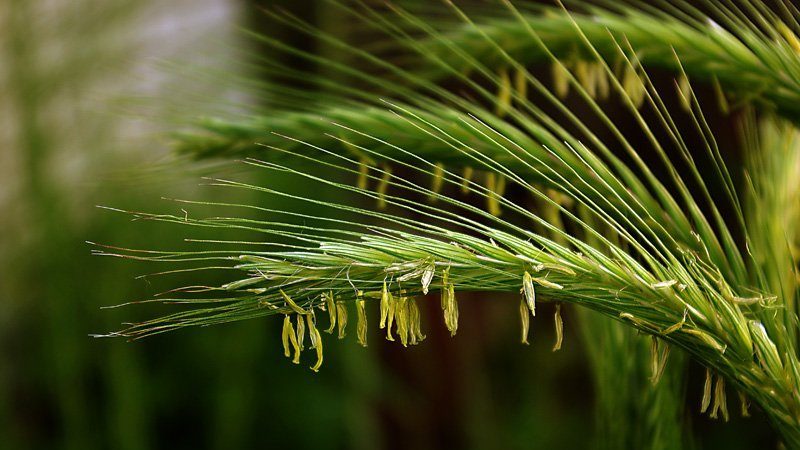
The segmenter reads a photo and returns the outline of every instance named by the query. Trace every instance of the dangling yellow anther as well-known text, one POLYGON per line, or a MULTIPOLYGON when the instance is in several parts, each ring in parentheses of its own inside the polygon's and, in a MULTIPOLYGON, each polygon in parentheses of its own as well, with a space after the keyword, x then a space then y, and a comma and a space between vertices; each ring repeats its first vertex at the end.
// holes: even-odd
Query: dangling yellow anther
POLYGON ((702 399, 701 404, 701 408, 700 412, 705 413, 710 405, 711 401, 712 383, 712 374, 711 370, 707 368, 706 373, 702 399))
POLYGON ((499 72, 500 82, 498 89, 496 110, 495 112, 498 117, 502 118, 507 114, 511 106, 512 92, 511 81, 506 68, 502 68, 499 72))
POLYGON ((421 316, 420 311, 415 299, 411 298, 408 303, 409 313, 409 322, 411 344, 413 345, 424 340, 426 336, 421 333, 421 316))
POLYGON ((749 410, 750 403, 748 398, 740 391, 738 392, 740 403, 741 409, 740 411, 741 417, 750 417, 749 410))
POLYGON ((440 297, 441 309, 444 311, 447 307, 448 294, 447 291, 449 284, 449 276, 450 268, 448 265, 442 272, 442 281, 440 293, 440 297))
POLYGON ((290 343, 294 351, 294 357, 292 361, 295 364, 299 364, 300 360, 300 356, 301 350, 298 344, 296 336, 292 322, 290 317, 286 315, 284 320, 283 333, 284 348, 285 352, 285 356, 289 356, 288 346, 286 340, 290 343))
POLYGON ((608 76, 606 72, 605 67, 599 62, 593 64, 595 74, 594 79, 596 86, 597 95, 599 99, 604 100, 608 98, 610 93, 610 88, 608 76))
POLYGON ((554 315, 554 321, 556 336, 556 340, 552 351, 556 351, 560 350, 562 345, 563 339, 563 323, 561 313, 561 303, 557 304, 554 315))
POLYGON ((436 163, 433 174, 433 178, 431 188, 430 190, 432 191, 429 195, 429 201, 434 202, 438 201, 438 195, 441 191, 443 185, 444 179, 444 165, 441 163, 436 163))
POLYGON ((311 344, 310 347, 312 349, 316 348, 316 346, 319 340, 318 338, 318 334, 315 335, 314 331, 316 330, 316 320, 312 310, 312 313, 306 315, 307 327, 309 331, 309 336, 311 344))
POLYGON ((718 373, 714 390, 714 402, 711 414, 710 415, 711 418, 718 418, 718 411, 722 413, 723 419, 727 422, 729 418, 727 407, 725 388, 724 378, 718 373))
POLYGON ((305 323, 304 322, 303 315, 298 314, 296 317, 297 326, 296 324, 297 336, 297 342, 299 347, 301 351, 304 350, 305 323))
POLYGON ((394 322, 396 313, 396 301, 393 295, 388 291, 388 304, 387 319, 386 326, 387 334, 386 338, 390 341, 394 341, 392 334, 392 326, 394 322))
POLYGON ((677 81, 677 88, 680 102, 682 107, 685 111, 690 112, 692 104, 692 91, 690 83, 688 78, 685 73, 681 73, 677 81))
POLYGON ((777 30, 779 31, 786 41, 792 48, 795 52, 800 53, 800 40, 797 36, 786 24, 782 22, 778 22, 776 25, 777 30))
POLYGON ((577 80, 591 98, 596 98, 596 86, 594 80, 594 72, 589 63, 584 60, 578 60, 575 64, 575 76, 577 80))
POLYGON ((336 306, 334 300, 334 296, 332 290, 328 293, 322 295, 325 299, 325 303, 328 314, 329 314, 330 326, 326 331, 327 333, 332 334, 335 328, 336 324, 336 314, 337 316, 336 306))
POLYGON ((536 305, 535 301, 536 301, 535 289, 534 286, 533 279, 530 274, 526 271, 523 276, 523 285, 520 292, 524 294, 525 301, 528 307, 532 316, 535 316, 536 305))
POLYGON ((657 385, 663 375, 670 350, 670 346, 666 343, 659 340, 654 336, 652 336, 651 355, 651 382, 653 385, 657 385))
POLYGON ((387 286, 386 281, 384 281, 382 290, 381 294, 380 307, 380 321, 379 328, 381 329, 385 328, 387 318, 389 310, 389 294, 387 286))
POLYGON ((319 332, 315 327, 311 331, 313 334, 315 343, 314 347, 316 351, 317 360, 315 364, 311 368, 314 372, 318 372, 318 371, 321 366, 323 362, 323 349, 322 340, 319 332))
POLYGON ((555 61, 552 66, 553 90, 558 98, 563 99, 568 95, 570 87, 569 80, 569 72, 564 63, 557 61, 555 61))
POLYGON ((282 331, 282 341, 284 352, 285 357, 290 357, 291 353, 289 335, 294 335, 294 329, 293 331, 291 320, 288 315, 285 315, 282 331))
POLYGON ((461 190, 462 194, 467 194, 470 192, 470 188, 469 184, 474 173, 474 169, 470 166, 466 166, 463 171, 462 177, 461 190))
POLYGON ((368 183, 368 177, 369 167, 368 162, 370 161, 366 158, 361 158, 359 161, 359 166, 358 170, 359 170, 357 181, 357 187, 363 190, 367 189, 368 183))
POLYGON ((519 101, 520 103, 527 98, 527 89, 528 85, 527 80, 527 71, 521 67, 516 70, 515 74, 514 83, 514 87, 520 100, 519 101))
POLYGON ((357 337, 359 344, 365 347, 367 346, 367 319, 365 309, 365 301, 363 298, 363 291, 358 291, 356 304, 357 308, 357 337))
POLYGON ((719 81, 716 76, 712 76, 712 83, 718 102, 719 111, 726 115, 730 113, 730 107, 725 93, 719 81))
POLYGON ((645 96, 645 86, 640 76, 635 68, 630 65, 626 65, 623 77, 622 84, 625 93, 630 99, 634 107, 638 109, 642 106, 645 96))
POLYGON ((348 322, 346 305, 343 301, 338 301, 340 302, 336 302, 336 309, 338 329, 338 338, 343 339, 346 334, 346 327, 348 322))
POLYGON ((495 216, 499 216, 502 212, 499 199, 503 196, 505 189, 505 183, 506 185, 505 177, 491 172, 487 172, 486 185, 488 191, 487 198, 487 209, 489 213, 495 216))
POLYGON ((388 166, 384 166, 384 172, 376 188, 376 193, 378 194, 377 205, 379 209, 385 209, 387 204, 386 201, 386 193, 388 189, 389 183, 391 176, 391 168, 388 166))
POLYGON ((458 304, 455 295, 454 284, 448 284, 446 291, 446 307, 444 310, 445 325, 450 332, 451 336, 455 336, 458 326, 458 304))
POLYGON ((521 299, 520 303, 519 310, 521 322, 521 344, 529 345, 528 338, 530 322, 530 312, 528 307, 525 301, 521 299))
POLYGON ((408 300, 403 291, 401 291, 399 296, 395 300, 394 317, 395 331, 401 342, 404 347, 408 345, 408 319, 409 315, 408 310, 408 300))

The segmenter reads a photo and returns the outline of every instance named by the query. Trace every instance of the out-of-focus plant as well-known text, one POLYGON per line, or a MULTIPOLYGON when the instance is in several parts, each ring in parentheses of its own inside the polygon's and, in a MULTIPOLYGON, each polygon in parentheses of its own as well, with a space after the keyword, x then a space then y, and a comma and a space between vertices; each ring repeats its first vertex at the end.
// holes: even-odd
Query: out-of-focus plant
MULTIPOLYGON (((561 303, 576 305, 611 318, 652 337, 652 352, 642 352, 638 341, 629 355, 637 362, 624 373, 639 380, 645 366, 651 382, 674 386, 639 398, 654 431, 640 438, 651 447, 680 446, 680 369, 671 374, 666 363, 671 347, 679 347, 706 368, 701 411, 728 419, 727 392, 738 392, 744 416, 750 400, 761 408, 788 447, 800 448, 800 364, 797 346, 797 147, 796 129, 800 66, 797 11, 786 2, 772 10, 760 1, 742 1, 726 5, 709 2, 704 12, 683 1, 657 8, 643 4, 603 9, 579 3, 574 10, 528 8, 503 1, 504 8, 466 12, 451 4, 454 20, 392 6, 389 15, 363 6, 340 6, 369 30, 392 38, 368 48, 352 46, 285 13, 274 16, 338 49, 347 62, 297 50, 266 36, 262 42, 324 67, 335 75, 314 77, 293 68, 264 62, 284 79, 313 83, 326 89, 313 94, 280 82, 264 85, 276 109, 246 120, 207 120, 178 136, 178 149, 199 158, 237 156, 255 168, 297 178, 298 182, 354 199, 342 202, 228 179, 213 179, 210 184, 303 202, 313 213, 246 205, 184 201, 233 213, 206 218, 134 212, 137 217, 197 227, 262 234, 265 240, 205 240, 200 251, 157 251, 98 247, 97 253, 178 264, 186 270, 229 270, 232 281, 219 286, 187 286, 152 301, 182 304, 187 310, 137 324, 113 334, 136 338, 190 326, 202 326, 270 315, 282 316, 285 355, 299 364, 305 348, 312 348, 311 369, 318 370, 323 362, 324 330, 342 337, 350 329, 367 346, 367 328, 377 324, 390 340, 411 346, 425 339, 418 302, 431 292, 439 295, 444 326, 454 335, 458 327, 459 291, 519 292, 521 339, 526 343, 538 301, 555 302, 556 351, 562 343, 561 303), (706 117, 712 109, 741 111, 742 134, 749 157, 745 172, 731 169, 706 117), (693 95, 694 81, 712 85, 718 99, 709 106, 693 95), (671 71, 674 81, 667 89, 651 79, 652 69, 671 71), (612 96, 623 105, 612 114, 604 107, 612 96), (533 68, 548 64, 550 83, 533 68), (248 211, 274 216, 272 220, 247 218, 248 211), (575 101, 584 106, 585 115, 573 111, 575 101)), ((587 317, 583 330, 589 343, 602 333, 621 358, 632 340, 622 330, 587 317)), ((607 359, 594 361, 597 384, 612 387, 607 359)), ((600 396, 610 412, 618 399, 600 396)))

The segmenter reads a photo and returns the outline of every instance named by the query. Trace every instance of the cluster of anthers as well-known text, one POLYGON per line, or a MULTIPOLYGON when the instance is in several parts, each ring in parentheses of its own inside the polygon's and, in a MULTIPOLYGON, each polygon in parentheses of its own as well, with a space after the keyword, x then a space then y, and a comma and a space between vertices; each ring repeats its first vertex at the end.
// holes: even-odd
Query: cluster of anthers
MULTIPOLYGON (((284 317, 282 332, 282 340, 285 356, 295 364, 300 364, 301 353, 305 348, 306 329, 310 343, 309 349, 315 350, 317 359, 311 369, 317 373, 323 362, 323 347, 314 308, 328 313, 330 327, 324 331, 330 334, 336 334, 339 340, 345 338, 348 321, 347 300, 337 298, 332 290, 324 293, 305 310, 284 291, 280 290, 287 312, 284 317)), ((357 314, 357 340, 360 345, 367 347, 368 322, 366 308, 367 298, 380 299, 380 317, 379 328, 386 331, 386 339, 393 342, 398 341, 405 347, 418 344, 426 338, 421 329, 421 313, 415 297, 407 295, 406 289, 398 289, 393 293, 388 282, 384 281, 380 292, 357 291, 355 302, 357 314)), ((521 331, 521 343, 528 345, 530 317, 535 316, 536 306, 535 283, 555 290, 562 287, 543 278, 532 277, 526 270, 523 276, 520 292, 523 296, 520 305, 521 331)), ((440 300, 444 323, 451 336, 455 336, 458 328, 459 311, 455 293, 455 285, 450 280, 450 266, 443 268, 441 273, 440 300)), ((398 283, 418 277, 421 279, 421 293, 427 296, 436 273, 435 264, 431 263, 397 278, 398 283)), ((556 337, 553 351, 560 350, 563 339, 563 324, 560 304, 556 304, 554 318, 556 337)))

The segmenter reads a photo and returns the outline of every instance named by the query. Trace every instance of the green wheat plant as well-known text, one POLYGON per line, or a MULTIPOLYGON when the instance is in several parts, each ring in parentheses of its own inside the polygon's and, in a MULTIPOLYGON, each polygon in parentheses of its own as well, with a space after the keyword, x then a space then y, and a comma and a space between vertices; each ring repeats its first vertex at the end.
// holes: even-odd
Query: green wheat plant
POLYGON ((276 315, 283 320, 281 341, 287 357, 299 364, 308 348, 313 371, 323 366, 324 330, 341 338, 349 331, 365 346, 369 327, 379 327, 390 341, 413 346, 426 338, 420 304, 438 295, 443 325, 454 335, 459 327, 459 293, 469 291, 518 293, 520 340, 528 344, 530 328, 538 326, 537 303, 555 302, 556 351, 563 339, 562 304, 580 307, 584 341, 611 347, 604 355, 637 355, 628 369, 595 350, 590 360, 605 415, 638 401, 648 428, 639 439, 651 448, 680 447, 684 354, 706 367, 701 411, 727 420, 734 408, 728 396, 737 398, 744 416, 750 403, 764 412, 787 447, 800 448, 800 364, 797 345, 797 263, 800 142, 796 126, 800 93, 799 12, 788 2, 771 9, 759 1, 734 2, 704 2, 700 8, 686 2, 601 7, 585 3, 549 8, 500 1, 495 7, 462 8, 448 2, 434 15, 426 7, 413 13, 396 4, 383 11, 357 3, 336 4, 367 32, 383 34, 374 47, 356 46, 279 11, 267 11, 272 17, 337 49, 341 61, 294 48, 268 36, 254 37, 277 50, 326 68, 319 76, 266 60, 264 69, 281 77, 261 86, 268 105, 250 118, 204 118, 176 134, 176 153, 197 159, 236 158, 254 170, 290 178, 313 192, 335 193, 338 199, 231 179, 208 179, 210 186, 263 193, 265 204, 241 205, 177 199, 181 208, 211 208, 221 213, 207 217, 126 211, 138 218, 262 237, 196 242, 202 249, 175 251, 139 250, 97 245, 96 253, 148 261, 188 271, 221 270, 232 276, 226 285, 180 287, 148 301, 181 304, 180 312, 134 324, 110 335, 136 339, 177 329, 276 315), (746 158, 744 168, 733 166, 708 117, 722 114, 737 124, 746 158), (269 199, 285 199, 301 205, 296 210, 271 208, 269 199), (618 380, 635 380, 642 388, 620 393, 618 380), (714 101, 695 95, 697 86, 710 86, 714 101), (318 89, 300 89, 294 82, 312 81, 318 89), (655 75, 667 73, 667 84, 655 75))

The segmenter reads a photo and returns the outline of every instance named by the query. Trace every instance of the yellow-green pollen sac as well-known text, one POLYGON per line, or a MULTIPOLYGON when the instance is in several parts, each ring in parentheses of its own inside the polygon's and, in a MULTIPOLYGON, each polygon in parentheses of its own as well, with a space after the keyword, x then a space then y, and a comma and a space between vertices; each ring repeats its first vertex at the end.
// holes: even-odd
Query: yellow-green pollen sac
POLYGON ((530 322, 530 312, 526 303, 525 300, 520 300, 520 304, 519 309, 521 324, 521 343, 527 345, 529 344, 528 339, 529 330, 530 322))
POLYGON ((358 291, 357 296, 356 304, 357 310, 357 337, 359 344, 365 347, 367 346, 367 320, 365 308, 365 302, 362 291, 358 291))
POLYGON ((379 328, 383 329, 385 328, 389 310, 389 293, 386 281, 384 281, 381 293, 380 306, 380 321, 379 328))
POLYGON ((415 299, 411 298, 408 303, 409 317, 409 331, 411 344, 414 345, 424 340, 426 336, 421 333, 421 314, 415 299))
POLYGON ((408 298, 404 295, 404 291, 401 291, 395 309, 395 316, 396 330, 397 334, 400 339, 403 346, 407 346, 408 342, 409 321, 408 298))
POLYGON ((301 350, 298 344, 297 339, 291 319, 288 315, 286 315, 284 321, 282 333, 282 338, 284 349, 284 353, 286 357, 290 356, 289 344, 291 344, 294 351, 294 356, 292 362, 295 364, 299 364, 300 360, 300 354, 301 350))
POLYGON ((499 70, 499 79, 497 98, 497 103, 495 112, 497 116, 501 118, 505 116, 511 108, 512 92, 511 80, 506 67, 499 70))
POLYGON ((384 171, 380 180, 375 190, 378 195, 377 203, 378 209, 385 209, 387 204, 386 199, 386 195, 388 188, 392 173, 391 169, 388 165, 384 167, 384 171))
POLYGON ((553 352, 560 350, 562 345, 563 339, 563 322, 561 314, 561 305, 560 303, 556 305, 554 316, 554 320, 556 339, 554 346, 552 350, 553 352))
POLYGON ((439 194, 443 186, 444 180, 444 165, 441 163, 437 163, 434 168, 433 177, 431 188, 431 193, 429 196, 429 200, 432 202, 437 202, 439 194))
POLYGON ((300 357, 301 353, 304 348, 304 340, 306 328, 308 329, 309 336, 311 344, 310 348, 315 349, 317 354, 317 363, 310 368, 316 372, 322 364, 322 344, 320 334, 316 327, 316 319, 313 310, 313 306, 307 311, 302 308, 285 293, 281 289, 281 293, 288 307, 295 313, 296 323, 296 329, 289 314, 285 314, 282 330, 282 342, 285 356, 289 358, 293 351, 293 357, 292 361, 295 365, 300 363, 300 357))
POLYGON ((332 334, 335 328, 336 324, 336 317, 337 313, 336 306, 334 300, 334 296, 332 290, 328 293, 323 295, 325 302, 325 307, 328 311, 330 323, 330 327, 326 331, 327 333, 332 334))
POLYGON ((342 301, 337 301, 336 304, 336 311, 338 330, 338 339, 343 339, 346 334, 346 328, 348 320, 347 313, 346 304, 342 301))
POLYGON ((304 349, 305 323, 304 322, 303 315, 298 314, 296 317, 297 324, 296 328, 297 332, 297 338, 298 346, 302 352, 304 349))

